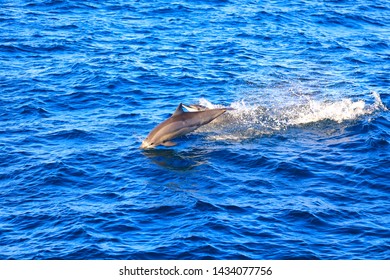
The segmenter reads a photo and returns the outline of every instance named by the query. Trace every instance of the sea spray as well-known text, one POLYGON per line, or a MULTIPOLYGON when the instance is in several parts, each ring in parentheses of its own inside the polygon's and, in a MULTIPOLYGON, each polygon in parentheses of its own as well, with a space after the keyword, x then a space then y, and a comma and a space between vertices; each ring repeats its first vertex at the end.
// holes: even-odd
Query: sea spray
MULTIPOLYGON (((295 103, 288 102, 284 105, 278 101, 267 106, 257 103, 249 103, 245 100, 235 101, 229 105, 235 109, 228 112, 218 119, 206 126, 198 130, 198 132, 207 132, 209 140, 218 140, 239 141, 259 137, 263 135, 268 135, 294 127, 313 124, 320 124, 325 121, 332 121, 339 124, 346 121, 353 121, 365 116, 369 116, 375 114, 375 112, 387 110, 377 92, 371 92, 374 99, 374 103, 370 104, 363 100, 354 100, 351 98, 344 98, 340 100, 315 100, 310 97, 298 98, 295 103)), ((206 99, 200 99, 198 103, 209 108, 216 108, 223 107, 223 105, 212 103, 206 99)))

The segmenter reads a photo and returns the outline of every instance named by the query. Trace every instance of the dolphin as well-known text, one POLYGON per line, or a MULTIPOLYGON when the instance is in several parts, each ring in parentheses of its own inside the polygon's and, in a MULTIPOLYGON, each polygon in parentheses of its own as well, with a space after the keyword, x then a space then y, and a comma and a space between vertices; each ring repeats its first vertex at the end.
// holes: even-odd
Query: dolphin
POLYGON ((142 149, 148 149, 153 148, 159 145, 168 146, 173 146, 177 144, 169 140, 171 140, 178 137, 193 131, 201 126, 206 124, 210 122, 222 114, 226 112, 226 109, 211 109, 203 111, 191 112, 184 112, 182 103, 180 103, 171 117, 161 123, 154 128, 148 135, 142 143, 140 147, 142 149))
POLYGON ((190 112, 204 111, 208 109, 207 107, 199 104, 194 104, 188 105, 182 104, 182 106, 190 112))
MULTIPOLYGON (((194 104, 188 105, 183 104, 182 106, 188 111, 190 112, 194 112, 201 111, 210 110, 210 109, 203 105, 198 104, 194 104)), ((219 108, 217 109, 234 110, 234 108, 230 107, 222 107, 224 108, 219 108)))

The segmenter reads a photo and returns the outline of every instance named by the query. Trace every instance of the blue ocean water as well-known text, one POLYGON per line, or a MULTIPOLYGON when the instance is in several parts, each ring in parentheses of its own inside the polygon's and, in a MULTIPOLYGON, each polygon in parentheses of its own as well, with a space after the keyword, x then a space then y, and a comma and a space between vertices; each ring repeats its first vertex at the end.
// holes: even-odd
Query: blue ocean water
POLYGON ((177 0, 104 1, 48 0, 2 0, 0 7, 0 259, 390 259, 390 43, 390 2, 385 0, 321 1, 177 0), (212 108, 226 106, 235 108, 211 123, 179 139, 176 147, 140 150, 139 146, 151 129, 170 116, 180 102, 187 104, 198 103, 212 108))

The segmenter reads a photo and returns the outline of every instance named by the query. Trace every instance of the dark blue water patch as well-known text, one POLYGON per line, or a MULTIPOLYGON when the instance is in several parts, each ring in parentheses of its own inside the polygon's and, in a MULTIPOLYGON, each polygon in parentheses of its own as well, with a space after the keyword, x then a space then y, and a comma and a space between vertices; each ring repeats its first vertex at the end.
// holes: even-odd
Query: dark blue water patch
POLYGON ((8 46, 8 51, 20 53, 21 52, 32 53, 37 54, 41 53, 46 54, 49 52, 55 52, 59 51, 60 52, 68 50, 66 42, 54 42, 49 45, 46 43, 43 45, 36 45, 18 44, 17 46, 9 47, 8 46))
POLYGON ((155 150, 141 152, 154 163, 160 166, 171 169, 179 171, 187 171, 192 169, 201 164, 202 164, 203 160, 200 156, 183 153, 178 153, 173 150, 165 149, 167 150, 155 150))
POLYGON ((29 117, 33 117, 46 118, 50 116, 50 113, 43 108, 37 107, 30 105, 22 105, 21 107, 17 108, 16 109, 17 112, 22 115, 28 115, 29 117))
POLYGON ((34 2, 36 1, 30 1, 32 2, 26 4, 25 7, 29 9, 32 9, 37 8, 38 10, 45 11, 52 11, 54 8, 54 11, 58 10, 67 11, 67 10, 71 11, 75 9, 79 9, 84 8, 87 10, 96 8, 96 4, 88 2, 89 3, 79 3, 76 1, 72 1, 52 0, 48 0, 46 1, 42 1, 38 3, 34 2))

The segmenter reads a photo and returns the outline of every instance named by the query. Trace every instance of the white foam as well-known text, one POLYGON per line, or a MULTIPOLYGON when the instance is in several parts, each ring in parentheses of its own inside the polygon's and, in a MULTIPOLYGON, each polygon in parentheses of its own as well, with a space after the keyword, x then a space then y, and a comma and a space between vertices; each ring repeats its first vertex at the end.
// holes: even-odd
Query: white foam
MULTIPOLYGON (((270 134, 293 127, 298 127, 304 125, 319 123, 328 120, 339 123, 356 120, 364 116, 368 116, 374 114, 375 112, 387 110, 383 103, 378 93, 372 92, 374 99, 374 103, 367 103, 363 100, 354 100, 351 98, 346 98, 339 100, 316 100, 309 96, 296 96, 295 100, 291 99, 287 101, 281 100, 270 101, 264 102, 257 101, 253 98, 253 103, 243 100, 233 102, 230 106, 235 109, 227 112, 208 125, 202 127, 197 131, 209 133, 207 137, 210 140, 218 140, 241 141, 246 139, 260 136, 266 134, 270 134)), ((204 98, 198 102, 208 108, 217 108, 224 107, 224 105, 214 104, 204 98)))
POLYGON ((340 123, 347 120, 352 120, 357 118, 368 113, 367 111, 367 107, 364 101, 361 100, 354 102, 349 99, 344 99, 340 101, 329 102, 325 102, 310 100, 307 106, 303 106, 291 114, 290 123, 292 125, 297 125, 317 122, 325 120, 332 120, 336 122, 340 123))
POLYGON ((383 103, 381 99, 379 94, 376 92, 372 92, 372 94, 374 97, 375 101, 374 105, 374 109, 379 110, 387 111, 388 110, 384 104, 383 103))

